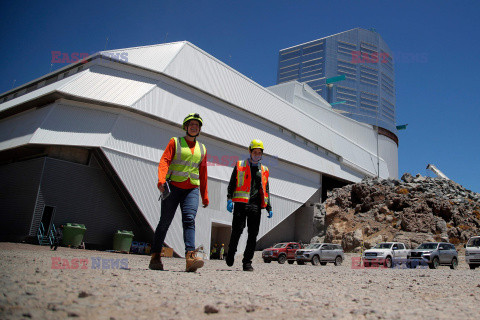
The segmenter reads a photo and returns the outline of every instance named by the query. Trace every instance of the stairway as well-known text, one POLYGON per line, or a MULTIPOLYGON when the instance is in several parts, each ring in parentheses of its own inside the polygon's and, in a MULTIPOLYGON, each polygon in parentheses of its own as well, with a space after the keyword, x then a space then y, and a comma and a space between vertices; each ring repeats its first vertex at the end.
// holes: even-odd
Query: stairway
POLYGON ((45 230, 45 229, 42 222, 40 222, 40 225, 38 229, 37 236, 38 241, 39 245, 50 245, 54 244, 55 240, 56 229, 54 225, 55 224, 52 224, 50 229, 49 230, 45 230))

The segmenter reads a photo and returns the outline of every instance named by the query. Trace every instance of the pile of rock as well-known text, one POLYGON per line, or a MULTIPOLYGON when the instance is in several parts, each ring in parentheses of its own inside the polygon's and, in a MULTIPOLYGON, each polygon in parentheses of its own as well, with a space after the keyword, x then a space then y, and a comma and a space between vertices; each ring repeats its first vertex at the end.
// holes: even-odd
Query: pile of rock
POLYGON ((371 178, 365 179, 358 183, 335 189, 328 193, 326 201, 317 208, 314 218, 314 223, 318 234, 311 242, 321 241, 337 243, 341 243, 346 251, 360 251, 362 246, 368 248, 381 241, 401 241, 408 245, 412 248, 425 241, 446 241, 458 245, 465 243, 471 236, 480 234, 480 194, 468 190, 453 181, 439 178, 424 177, 419 175, 415 177, 407 173, 402 176, 401 180, 393 179, 382 180, 371 178))

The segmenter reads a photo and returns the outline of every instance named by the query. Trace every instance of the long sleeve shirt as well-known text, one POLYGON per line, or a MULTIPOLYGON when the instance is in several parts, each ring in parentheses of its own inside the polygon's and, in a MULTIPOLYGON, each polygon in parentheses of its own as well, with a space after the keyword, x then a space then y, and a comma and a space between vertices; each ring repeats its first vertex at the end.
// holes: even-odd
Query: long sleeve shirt
MULTIPOLYGON (((254 204, 260 205, 261 201, 260 189, 262 188, 261 183, 261 171, 259 168, 260 164, 256 165, 252 165, 250 162, 251 177, 252 175, 251 183, 249 203, 254 204)), ((236 188, 237 182, 237 167, 235 166, 231 176, 227 191, 227 199, 233 199, 233 194, 236 188)), ((268 200, 266 210, 271 211, 272 209, 270 201, 269 190, 269 183, 267 180, 266 191, 268 195, 268 200)))
MULTIPOLYGON (((174 156, 175 156, 176 148, 175 140, 171 138, 160 160, 158 170, 158 186, 163 185, 166 181, 166 177, 169 167, 174 156)), ((207 154, 205 154, 200 165, 199 170, 200 188, 200 192, 202 199, 202 205, 209 205, 208 191, 208 187, 207 158, 207 154)), ((189 178, 185 182, 177 182, 171 181, 170 183, 175 186, 179 188, 186 189, 191 189, 199 187, 192 184, 189 178)), ((185 139, 193 155, 194 152, 196 141, 189 141, 185 139)))

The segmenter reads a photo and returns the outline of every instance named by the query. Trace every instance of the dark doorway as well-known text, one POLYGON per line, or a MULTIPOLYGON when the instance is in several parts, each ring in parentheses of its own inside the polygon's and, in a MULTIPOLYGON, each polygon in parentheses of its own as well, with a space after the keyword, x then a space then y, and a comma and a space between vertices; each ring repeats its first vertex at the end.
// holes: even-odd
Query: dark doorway
POLYGON ((42 219, 41 221, 45 230, 45 234, 49 234, 49 233, 54 216, 56 208, 51 206, 44 206, 43 212, 42 215, 42 219))
POLYGON ((210 259, 221 259, 220 252, 223 245, 224 250, 224 254, 223 258, 225 258, 226 253, 227 253, 231 230, 231 226, 215 222, 212 222, 211 232, 210 255, 210 259), (213 250, 214 246, 216 250, 213 254, 213 250))
POLYGON ((327 198, 327 192, 332 190, 335 188, 340 188, 351 183, 326 175, 322 174, 322 191, 321 202, 323 203, 327 198))

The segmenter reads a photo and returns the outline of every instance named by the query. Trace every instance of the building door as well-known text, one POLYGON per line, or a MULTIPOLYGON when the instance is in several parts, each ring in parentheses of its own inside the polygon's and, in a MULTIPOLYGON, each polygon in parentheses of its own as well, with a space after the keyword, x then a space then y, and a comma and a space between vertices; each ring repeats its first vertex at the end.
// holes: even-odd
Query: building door
POLYGON ((42 215, 42 219, 41 221, 45 230, 45 234, 48 235, 50 230, 51 226, 55 213, 56 208, 52 206, 44 206, 43 212, 42 215))
POLYGON ((215 222, 212 222, 211 232, 210 255, 210 259, 220 259, 220 251, 223 244, 224 250, 224 259, 225 259, 228 248, 230 238, 231 230, 231 226, 229 225, 219 223, 215 222), (213 255, 211 250, 215 247, 216 249, 213 255))

